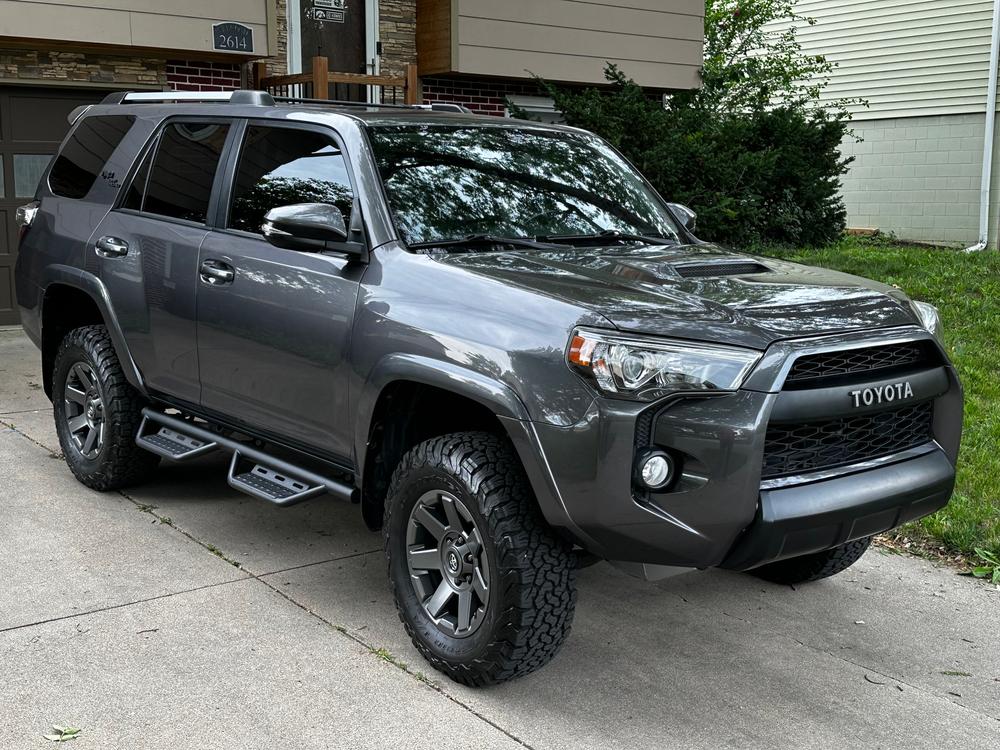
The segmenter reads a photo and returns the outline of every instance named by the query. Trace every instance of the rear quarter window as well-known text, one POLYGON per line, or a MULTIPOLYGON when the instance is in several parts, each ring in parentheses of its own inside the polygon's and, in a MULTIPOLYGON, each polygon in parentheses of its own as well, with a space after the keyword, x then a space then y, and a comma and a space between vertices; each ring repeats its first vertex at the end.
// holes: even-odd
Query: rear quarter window
POLYGON ((56 158, 49 176, 49 187, 55 195, 76 199, 83 199, 93 186, 108 160, 134 123, 135 117, 126 115, 88 116, 76 128, 56 158))

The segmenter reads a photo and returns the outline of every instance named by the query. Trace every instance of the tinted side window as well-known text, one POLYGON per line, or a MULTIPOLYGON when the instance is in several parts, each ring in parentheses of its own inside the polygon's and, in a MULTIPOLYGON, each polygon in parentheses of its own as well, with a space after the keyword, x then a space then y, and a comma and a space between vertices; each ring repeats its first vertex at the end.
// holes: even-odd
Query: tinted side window
POLYGON ((353 196, 344 155, 331 137, 309 131, 276 127, 251 126, 247 130, 234 185, 228 227, 259 234, 266 213, 272 208, 301 203, 327 203, 339 207, 349 225, 353 196))
POLYGON ((77 127, 58 156, 49 175, 49 185, 54 194, 79 200, 87 195, 113 152, 135 121, 134 116, 120 115, 86 117, 77 127))
POLYGON ((209 202, 217 168, 229 129, 229 124, 172 122, 161 133, 146 187, 142 208, 144 212, 201 223, 206 221, 209 202))

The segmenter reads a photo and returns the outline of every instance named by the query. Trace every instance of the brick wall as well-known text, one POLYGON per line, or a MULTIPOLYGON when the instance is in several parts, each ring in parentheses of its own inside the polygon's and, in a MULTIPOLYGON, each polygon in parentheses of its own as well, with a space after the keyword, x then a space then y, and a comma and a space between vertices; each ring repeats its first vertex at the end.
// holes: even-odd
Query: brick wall
MULTIPOLYGON (((856 156, 849 173, 844 177, 842 191, 848 211, 848 225, 854 227, 871 227, 894 233, 902 239, 947 245, 968 246, 976 243, 978 232, 979 196, 985 116, 981 114, 905 118, 884 120, 856 121, 851 125, 863 142, 845 141, 842 150, 845 156, 856 156)), ((996 227, 998 206, 994 205, 991 224, 996 227)), ((1000 181, 995 167, 994 176, 1000 181)))
POLYGON ((505 116, 507 97, 514 95, 537 96, 541 93, 536 85, 529 83, 506 82, 482 79, 433 78, 429 77, 423 79, 423 103, 446 102, 462 104, 478 114, 505 116))
POLYGON ((181 91, 218 91, 238 89, 241 84, 241 69, 238 63, 187 61, 171 60, 166 62, 166 81, 171 89, 181 91))
POLYGON ((0 80, 36 81, 42 84, 77 83, 103 84, 125 88, 137 86, 162 89, 166 84, 165 61, 161 59, 138 57, 129 57, 66 51, 53 51, 22 49, 0 49, 0 80))

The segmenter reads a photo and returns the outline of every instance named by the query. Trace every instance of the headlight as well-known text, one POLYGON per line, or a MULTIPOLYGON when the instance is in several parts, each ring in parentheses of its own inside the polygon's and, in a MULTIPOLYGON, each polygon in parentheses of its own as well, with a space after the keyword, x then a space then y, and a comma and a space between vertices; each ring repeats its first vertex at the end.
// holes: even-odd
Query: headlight
POLYGON ((942 330, 940 317, 938 309, 934 306, 928 303, 910 300, 912 310, 919 320, 921 325, 931 334, 940 339, 942 330))
POLYGON ((588 330, 577 330, 572 338, 568 354, 569 364, 606 393, 645 400, 680 391, 737 390, 761 356, 760 352, 733 347, 714 345, 700 345, 678 341, 633 338, 588 330))

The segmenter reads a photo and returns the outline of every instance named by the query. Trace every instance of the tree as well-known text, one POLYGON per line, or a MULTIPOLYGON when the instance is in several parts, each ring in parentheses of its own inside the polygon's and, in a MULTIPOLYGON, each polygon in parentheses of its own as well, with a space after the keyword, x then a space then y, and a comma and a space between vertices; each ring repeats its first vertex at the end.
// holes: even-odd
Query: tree
POLYGON ((794 25, 814 22, 795 13, 791 0, 706 0, 705 59, 702 88, 672 95, 665 105, 642 89, 614 64, 607 67, 608 89, 573 90, 540 81, 569 123, 596 132, 621 150, 667 199, 687 203, 699 213, 699 232, 704 238, 739 246, 772 243, 808 245, 833 241, 843 230, 847 216, 839 192, 839 181, 851 161, 840 156, 840 144, 850 130, 845 100, 823 106, 821 96, 833 67, 824 57, 804 54, 794 25), (789 26, 774 25, 785 19, 789 26))

